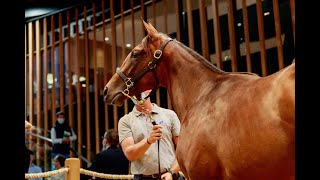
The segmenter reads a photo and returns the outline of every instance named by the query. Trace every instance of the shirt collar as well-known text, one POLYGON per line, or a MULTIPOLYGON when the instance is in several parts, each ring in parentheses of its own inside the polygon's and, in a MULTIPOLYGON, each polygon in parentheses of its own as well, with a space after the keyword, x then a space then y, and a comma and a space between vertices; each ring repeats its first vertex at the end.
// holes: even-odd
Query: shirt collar
MULTIPOLYGON (((156 104, 152 103, 153 107, 151 113, 155 113, 158 114, 159 112, 159 108, 156 104)), ((142 113, 143 115, 143 113, 137 110, 135 105, 132 111, 133 113, 136 117, 137 117, 141 115, 142 113)))
POLYGON ((107 145, 105 148, 106 151, 110 146, 111 145, 107 145))

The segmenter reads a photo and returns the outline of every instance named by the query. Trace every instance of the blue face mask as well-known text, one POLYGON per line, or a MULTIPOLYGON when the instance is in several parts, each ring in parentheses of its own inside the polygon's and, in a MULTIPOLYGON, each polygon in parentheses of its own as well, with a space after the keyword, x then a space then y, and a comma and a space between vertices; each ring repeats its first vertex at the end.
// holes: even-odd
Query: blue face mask
POLYGON ((142 91, 141 95, 141 99, 145 99, 147 96, 144 91, 143 93, 142 91))
MULTIPOLYGON (((132 102, 136 105, 138 104, 138 102, 135 98, 137 97, 133 96, 134 98, 135 99, 131 98, 132 102)), ((147 96, 143 91, 140 96, 141 96, 141 99, 145 99, 147 96)))
POLYGON ((138 103, 136 99, 135 98, 134 100, 135 96, 133 96, 134 98, 130 98, 132 102, 136 105, 138 104, 138 103))

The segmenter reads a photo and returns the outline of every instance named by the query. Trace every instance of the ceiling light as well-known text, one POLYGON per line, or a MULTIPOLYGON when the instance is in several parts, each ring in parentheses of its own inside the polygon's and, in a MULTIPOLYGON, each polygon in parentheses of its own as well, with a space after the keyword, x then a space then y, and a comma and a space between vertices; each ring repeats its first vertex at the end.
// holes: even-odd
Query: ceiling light
POLYGON ((47 76, 47 80, 48 84, 53 84, 53 75, 50 73, 48 73, 47 76))
POLYGON ((110 39, 107 37, 105 37, 105 41, 108 41, 110 39))
POLYGON ((127 45, 126 43, 126 47, 130 48, 131 46, 132 45, 128 43, 127 45))
POLYGON ((237 23, 237 25, 239 28, 242 24, 241 23, 237 23))
POLYGON ((44 8, 33 8, 25 9, 25 18, 29 18, 42 15, 49 13, 53 11, 55 11, 58 9, 54 8, 46 8, 42 7, 44 8))
POLYGON ((87 79, 83 76, 80 76, 79 81, 82 82, 86 80, 87 79))
POLYGON ((269 12, 265 12, 264 15, 265 16, 269 15, 271 13, 269 12))

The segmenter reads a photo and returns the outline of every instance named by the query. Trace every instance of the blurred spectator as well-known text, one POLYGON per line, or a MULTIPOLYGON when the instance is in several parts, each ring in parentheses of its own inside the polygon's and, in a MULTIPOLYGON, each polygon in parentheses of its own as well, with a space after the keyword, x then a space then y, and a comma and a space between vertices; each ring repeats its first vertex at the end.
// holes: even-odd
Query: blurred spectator
MULTIPOLYGON (((60 154, 59 154, 55 156, 53 160, 53 164, 55 168, 55 170, 57 170, 63 168, 65 165, 65 161, 66 159, 64 155, 60 154)), ((57 174, 52 176, 47 179, 49 180, 65 180, 65 173, 61 173, 63 174, 57 174)))
MULTIPOLYGON (((38 166, 34 164, 35 157, 33 151, 29 150, 30 152, 30 163, 28 171, 28 173, 42 173, 42 169, 38 166)), ((30 178, 32 179, 28 179, 31 180, 43 180, 43 178, 30 178)))
POLYGON ((76 140, 78 138, 77 137, 74 131, 70 126, 67 120, 66 120, 64 112, 59 111, 58 113, 57 111, 57 120, 55 126, 51 128, 51 136, 53 147, 52 146, 51 158, 53 159, 56 155, 61 154, 66 158, 70 158, 70 144, 71 142, 76 140))
MULTIPOLYGON (((25 143, 25 157, 24 162, 25 160, 24 167, 24 172, 27 173, 28 173, 29 166, 30 162, 30 151, 26 145, 25 143)), ((25 131, 31 128, 32 126, 29 122, 25 120, 25 131)))
MULTIPOLYGON (((107 131, 106 131, 103 137, 102 143, 103 147, 101 153, 97 154, 95 159, 93 160, 91 166, 86 170, 107 174, 111 174, 128 175, 129 173, 129 162, 127 158, 125 156, 120 146, 119 145, 119 138, 118 133, 116 129, 111 129, 107 131)), ((86 176, 88 175, 81 174, 80 177, 81 180, 86 180, 91 178, 91 176, 86 176)), ((93 179, 103 179, 101 178, 97 178, 93 177, 93 179)))

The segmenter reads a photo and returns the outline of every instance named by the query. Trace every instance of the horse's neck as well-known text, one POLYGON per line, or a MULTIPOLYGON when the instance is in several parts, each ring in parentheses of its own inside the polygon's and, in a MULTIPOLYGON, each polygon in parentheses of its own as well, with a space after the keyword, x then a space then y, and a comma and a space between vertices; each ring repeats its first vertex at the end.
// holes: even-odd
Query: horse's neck
POLYGON ((165 63, 167 67, 167 76, 167 82, 166 84, 168 92, 170 96, 173 107, 176 112, 181 119, 182 120, 189 111, 200 99, 205 97, 212 89, 215 85, 215 78, 217 78, 219 74, 211 70, 204 65, 198 60, 186 51, 180 47, 175 47, 182 50, 173 48, 171 55, 167 58, 167 62, 165 63))

